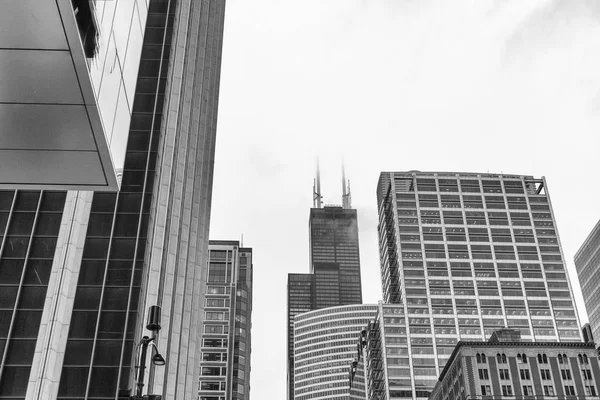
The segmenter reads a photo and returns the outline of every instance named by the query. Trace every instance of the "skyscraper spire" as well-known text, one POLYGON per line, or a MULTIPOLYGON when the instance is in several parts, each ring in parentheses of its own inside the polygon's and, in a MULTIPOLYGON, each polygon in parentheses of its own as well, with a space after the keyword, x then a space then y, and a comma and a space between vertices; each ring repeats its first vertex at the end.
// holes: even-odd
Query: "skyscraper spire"
POLYGON ((350 186, 349 181, 346 181, 345 172, 345 167, 343 163, 342 164, 342 207, 345 209, 350 209, 351 207, 351 201, 350 186))
POLYGON ((319 161, 317 157, 316 179, 313 185, 313 208, 321 208, 321 204, 322 198, 320 184, 320 174, 319 161))

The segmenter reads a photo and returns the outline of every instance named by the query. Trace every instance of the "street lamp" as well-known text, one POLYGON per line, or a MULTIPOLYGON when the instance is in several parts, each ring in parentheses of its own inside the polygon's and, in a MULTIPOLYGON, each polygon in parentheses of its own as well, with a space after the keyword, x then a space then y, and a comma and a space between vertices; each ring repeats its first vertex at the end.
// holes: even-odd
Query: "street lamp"
POLYGON ((131 400, 161 400, 162 396, 149 394, 145 396, 142 395, 144 383, 145 367, 148 346, 151 345, 155 353, 152 357, 152 363, 157 366, 162 366, 166 363, 164 358, 159 352, 155 342, 158 332, 161 328, 160 323, 160 314, 161 310, 159 306, 150 306, 148 313, 148 322, 146 328, 152 332, 152 337, 144 336, 138 344, 138 350, 141 346, 141 353, 138 366, 139 370, 136 385, 137 387, 135 396, 131 396, 131 400))

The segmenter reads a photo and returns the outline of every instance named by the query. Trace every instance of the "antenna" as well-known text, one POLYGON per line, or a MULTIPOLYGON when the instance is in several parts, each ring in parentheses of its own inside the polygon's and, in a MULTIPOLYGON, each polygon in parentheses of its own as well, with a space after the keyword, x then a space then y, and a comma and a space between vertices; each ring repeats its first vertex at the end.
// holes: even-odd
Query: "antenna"
POLYGON ((322 200, 320 184, 320 176, 319 161, 317 157, 316 181, 316 189, 314 185, 313 188, 313 208, 321 208, 321 202, 322 200))
POLYGON ((351 200, 350 185, 349 181, 350 180, 346 181, 345 172, 345 167, 343 163, 342 164, 342 191, 343 189, 342 196, 342 207, 345 209, 350 209, 351 207, 351 200))

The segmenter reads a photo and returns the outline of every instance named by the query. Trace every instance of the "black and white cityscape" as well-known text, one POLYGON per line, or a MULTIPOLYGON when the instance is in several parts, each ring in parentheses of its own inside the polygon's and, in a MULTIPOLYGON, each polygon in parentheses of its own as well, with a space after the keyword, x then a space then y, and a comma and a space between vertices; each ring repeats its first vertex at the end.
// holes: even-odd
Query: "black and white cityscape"
POLYGON ((600 169, 600 5, 593 0, 327 0, 46 0, 4 0, 0 2, 0 400, 600 400, 600 190, 595 183, 600 169))

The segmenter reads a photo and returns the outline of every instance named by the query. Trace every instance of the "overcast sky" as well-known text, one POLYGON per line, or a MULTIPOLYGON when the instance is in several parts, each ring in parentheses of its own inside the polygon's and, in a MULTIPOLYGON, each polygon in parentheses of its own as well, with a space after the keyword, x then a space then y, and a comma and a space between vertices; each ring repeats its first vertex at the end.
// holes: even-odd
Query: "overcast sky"
POLYGON ((252 320, 252 399, 286 399, 286 281, 289 272, 308 272, 308 220, 316 156, 320 157, 324 203, 341 203, 341 161, 345 159, 347 176, 351 181, 353 206, 358 209, 364 303, 374 303, 381 299, 377 237, 376 184, 380 171, 398 170, 484 172, 545 175, 582 320, 587 320, 573 263, 574 254, 600 217, 600 0, 227 0, 210 239, 244 240, 244 245, 254 249, 254 306, 252 320))

